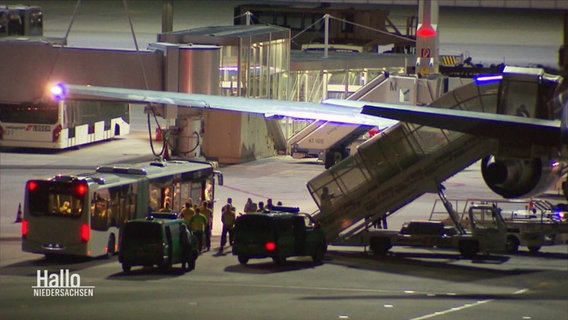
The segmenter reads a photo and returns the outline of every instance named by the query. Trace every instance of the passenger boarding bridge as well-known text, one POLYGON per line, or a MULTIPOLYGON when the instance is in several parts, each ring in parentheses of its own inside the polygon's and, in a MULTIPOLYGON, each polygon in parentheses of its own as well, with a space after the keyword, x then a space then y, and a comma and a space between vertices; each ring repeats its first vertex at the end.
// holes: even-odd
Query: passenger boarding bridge
MULTIPOLYGON (((372 221, 391 214, 427 192, 437 192, 439 184, 461 171, 481 158, 497 151, 498 141, 491 139, 423 126, 400 122, 396 125, 377 135, 360 146, 356 153, 308 182, 308 189, 321 210, 315 216, 323 225, 329 242, 339 237, 346 239, 364 230, 372 221), (322 205, 322 194, 326 188, 329 192, 330 205, 322 205)), ((458 107, 472 111, 496 113, 497 103, 498 83, 483 84, 471 83, 443 96, 431 104, 439 107, 454 108, 458 107)))
MULTIPOLYGON (((298 158, 305 156, 319 157, 324 162, 326 170, 353 153, 362 138, 372 127, 364 125, 348 125, 323 121, 315 121, 288 139, 288 148, 292 156, 298 158)), ((414 106, 429 104, 447 90, 448 85, 443 82, 448 79, 443 77, 419 78, 414 75, 397 75, 391 76, 387 73, 382 73, 369 82, 347 98, 347 100, 405 104, 414 106)), ((458 84, 462 85, 471 81, 467 79, 454 79, 450 87, 458 84)), ((390 121, 385 121, 386 126, 378 128, 382 130, 387 128, 390 121)))

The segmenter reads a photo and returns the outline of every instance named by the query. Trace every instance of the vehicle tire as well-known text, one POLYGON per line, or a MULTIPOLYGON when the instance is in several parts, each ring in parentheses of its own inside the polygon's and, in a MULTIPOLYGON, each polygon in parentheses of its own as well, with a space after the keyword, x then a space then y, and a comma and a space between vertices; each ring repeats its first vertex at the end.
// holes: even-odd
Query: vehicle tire
POLYGON ((194 270, 196 266, 196 262, 198 255, 199 255, 197 251, 193 251, 195 252, 192 252, 191 256, 188 262, 188 271, 190 271, 194 270))
POLYGON ((122 269, 125 273, 129 273, 131 269, 131 266, 130 265, 126 263, 122 263, 122 269))
POLYGON ((248 264, 249 258, 243 255, 238 255, 238 259, 239 263, 240 263, 244 265, 248 264))
POLYGON ((107 244, 107 252, 105 256, 105 258, 109 259, 116 253, 115 250, 115 243, 116 245, 115 237, 113 233, 112 232, 109 236, 109 238, 107 244))
POLYGON ((371 238, 369 243, 370 249, 375 255, 382 256, 386 255, 392 246, 389 238, 379 237, 375 237, 371 238))
POLYGON ((167 261, 163 261, 162 263, 158 265, 159 270, 162 272, 167 272, 171 270, 172 265, 169 259, 167 261))
POLYGON ((312 259, 314 263, 318 264, 322 263, 322 262, 324 258, 324 251, 322 247, 317 247, 315 251, 312 255, 312 259))
POLYGON ((277 255, 273 257, 272 258, 274 263, 278 265, 284 265, 286 262, 286 257, 281 256, 277 255))
POLYGON ((459 251, 462 256, 468 259, 470 259, 474 258, 477 254, 479 250, 479 244, 477 241, 473 240, 463 240, 459 242, 459 251))
POLYGON ((325 158, 324 165, 325 169, 327 169, 331 168, 334 164, 334 157, 332 152, 328 152, 325 154, 325 158))
POLYGON ((508 236, 506 242, 506 252, 512 254, 514 254, 518 253, 518 249, 520 245, 520 243, 518 239, 516 237, 512 236, 508 236))
POLYGON ((541 248, 541 246, 529 246, 528 248, 530 253, 533 254, 534 254, 538 253, 541 248))

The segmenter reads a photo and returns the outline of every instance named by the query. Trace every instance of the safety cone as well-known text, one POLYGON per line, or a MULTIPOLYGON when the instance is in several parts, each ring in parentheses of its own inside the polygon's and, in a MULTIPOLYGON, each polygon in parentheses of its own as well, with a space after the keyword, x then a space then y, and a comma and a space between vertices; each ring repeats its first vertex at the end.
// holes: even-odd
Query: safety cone
POLYGON ((22 216, 21 203, 19 203, 16 219, 14 222, 14 223, 18 223, 22 222, 23 219, 22 216))
POLYGON ((160 127, 156 128, 155 141, 160 142, 162 141, 162 133, 160 128, 158 128, 160 127))

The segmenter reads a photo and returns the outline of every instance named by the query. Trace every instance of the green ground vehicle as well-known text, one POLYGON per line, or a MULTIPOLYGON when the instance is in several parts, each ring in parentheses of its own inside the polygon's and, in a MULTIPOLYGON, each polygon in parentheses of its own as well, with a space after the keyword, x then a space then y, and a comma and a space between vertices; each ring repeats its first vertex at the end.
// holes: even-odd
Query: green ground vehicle
POLYGON ((275 263, 280 264, 286 263, 286 257, 297 256, 311 256, 315 263, 321 263, 327 248, 326 240, 322 229, 310 215, 302 213, 278 212, 268 213, 251 213, 238 217, 236 221, 233 255, 237 255, 240 264, 247 264, 250 258, 272 258, 275 263))
POLYGON ((125 224, 121 231, 121 239, 119 253, 119 262, 121 262, 123 271, 130 272, 132 266, 152 266, 157 265, 161 270, 166 271, 170 269, 173 264, 180 263, 183 271, 190 271, 195 268, 196 260, 199 254, 197 246, 197 239, 185 225, 184 220, 151 217, 143 220, 132 220, 125 224))

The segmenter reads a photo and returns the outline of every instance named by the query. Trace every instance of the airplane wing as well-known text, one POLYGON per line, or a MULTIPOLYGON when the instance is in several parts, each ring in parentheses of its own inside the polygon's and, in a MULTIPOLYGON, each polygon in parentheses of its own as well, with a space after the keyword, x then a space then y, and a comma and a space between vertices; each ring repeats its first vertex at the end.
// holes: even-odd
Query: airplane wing
POLYGON ((455 131, 504 140, 515 141, 529 144, 533 142, 543 145, 558 146, 561 142, 561 121, 521 117, 520 116, 497 114, 420 106, 412 106, 388 105, 377 103, 366 103, 362 108, 362 114, 399 120, 400 121, 455 131))
POLYGON ((148 90, 65 84, 58 84, 60 93, 51 92, 57 98, 103 98, 136 103, 147 103, 168 104, 207 109, 256 113, 267 117, 282 116, 297 119, 309 119, 361 125, 377 126, 382 129, 392 126, 401 121, 498 139, 529 143, 533 142, 542 145, 558 146, 561 138, 561 121, 521 117, 517 116, 420 106, 413 106, 371 102, 330 99, 317 103, 235 97, 148 90))
POLYGON ((334 103, 315 103, 262 99, 182 93, 177 92, 146 90, 107 87, 65 84, 59 84, 50 90, 55 99, 73 98, 82 99, 104 98, 119 101, 127 101, 133 103, 147 103, 168 104, 198 108, 255 113, 262 114, 267 117, 276 116, 290 117, 297 119, 310 119, 360 125, 378 126, 381 130, 399 122, 394 120, 361 114, 361 108, 363 104, 351 101, 338 100, 334 103))

